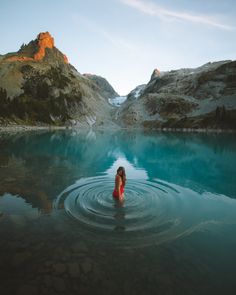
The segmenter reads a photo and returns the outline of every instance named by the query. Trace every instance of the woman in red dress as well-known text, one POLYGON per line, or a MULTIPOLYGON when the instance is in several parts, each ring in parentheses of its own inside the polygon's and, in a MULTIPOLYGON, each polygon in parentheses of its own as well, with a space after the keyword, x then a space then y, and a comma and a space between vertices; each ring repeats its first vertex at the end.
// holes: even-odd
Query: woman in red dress
POLYGON ((119 200, 123 200, 124 198, 124 189, 126 181, 126 176, 124 167, 120 167, 117 169, 117 173, 115 179, 115 187, 113 193, 113 197, 119 200))

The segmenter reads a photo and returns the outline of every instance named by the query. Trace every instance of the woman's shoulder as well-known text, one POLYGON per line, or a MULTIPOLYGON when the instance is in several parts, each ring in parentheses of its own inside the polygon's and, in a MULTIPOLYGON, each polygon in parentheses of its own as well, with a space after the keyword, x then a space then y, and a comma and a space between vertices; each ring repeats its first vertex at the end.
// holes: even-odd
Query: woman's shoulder
POLYGON ((116 175, 116 180, 122 180, 121 176, 117 174, 116 175))

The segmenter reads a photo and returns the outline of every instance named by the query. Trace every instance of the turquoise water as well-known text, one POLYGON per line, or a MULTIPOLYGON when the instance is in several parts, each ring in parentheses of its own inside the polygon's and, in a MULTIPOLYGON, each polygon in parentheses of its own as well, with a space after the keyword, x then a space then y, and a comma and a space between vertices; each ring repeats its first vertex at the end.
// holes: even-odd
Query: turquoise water
POLYGON ((12 134, 0 133, 0 258, 1 294, 118 294, 235 294, 236 250, 236 139, 234 134, 193 134, 116 131, 118 132, 93 131, 85 132, 67 131, 45 132, 41 131, 12 134), (125 200, 122 204, 112 198, 115 173, 119 165, 126 168, 127 182, 125 189, 125 200))

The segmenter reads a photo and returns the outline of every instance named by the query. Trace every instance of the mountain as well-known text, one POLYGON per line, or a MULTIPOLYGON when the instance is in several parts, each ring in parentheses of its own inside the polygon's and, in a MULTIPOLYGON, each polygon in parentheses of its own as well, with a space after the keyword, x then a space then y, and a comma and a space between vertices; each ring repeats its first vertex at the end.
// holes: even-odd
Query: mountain
POLYGON ((236 61, 219 61, 221 62, 208 63, 195 69, 183 69, 160 73, 157 69, 152 73, 150 81, 146 85, 142 85, 135 89, 128 95, 127 100, 120 109, 117 115, 117 121, 122 123, 123 126, 154 128, 191 128, 236 129, 236 61))
POLYGON ((96 84, 101 90, 103 97, 108 98, 106 99, 111 99, 119 96, 119 95, 113 88, 106 79, 100 76, 99 76, 92 74, 84 74, 82 75, 86 77, 90 80, 96 84))
POLYGON ((80 74, 73 66, 69 64, 67 57, 54 46, 54 39, 49 32, 39 33, 36 39, 32 41, 27 45, 23 44, 19 51, 0 56, 0 123, 10 123, 38 125, 38 124, 71 125, 101 125, 112 122, 110 116, 112 108, 108 102, 108 97, 116 94, 113 88, 104 78, 98 76, 94 77, 80 74))
POLYGON ((116 100, 123 101, 104 77, 90 74, 81 74, 68 62, 68 58, 55 47, 54 39, 49 32, 39 33, 36 39, 24 45, 16 52, 0 55, 0 125, 11 124, 46 125, 89 126, 116 126, 154 129, 173 128, 188 128, 236 129, 236 61, 222 61, 206 64, 194 69, 183 69, 161 72, 157 69, 154 70, 148 83, 136 87, 127 97, 124 103, 115 104, 116 100), (115 105, 120 108, 111 105, 111 101, 115 105))

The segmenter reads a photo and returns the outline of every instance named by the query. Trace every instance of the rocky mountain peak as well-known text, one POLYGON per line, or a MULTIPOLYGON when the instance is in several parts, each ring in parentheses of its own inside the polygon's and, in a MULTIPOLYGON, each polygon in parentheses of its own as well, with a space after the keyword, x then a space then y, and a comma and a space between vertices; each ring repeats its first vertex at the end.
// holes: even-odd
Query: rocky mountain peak
POLYGON ((118 97, 119 95, 113 88, 105 78, 103 78, 103 77, 88 73, 86 73, 82 75, 94 83, 102 92, 102 94, 104 97, 109 99, 110 98, 118 97))
POLYGON ((154 70, 151 76, 151 80, 152 80, 157 77, 160 77, 160 72, 157 68, 155 69, 154 70))
POLYGON ((38 34, 37 38, 26 45, 23 44, 20 49, 16 54, 11 54, 6 57, 5 61, 40 61, 44 59, 44 58, 47 54, 47 49, 50 49, 57 53, 57 54, 53 56, 58 56, 58 51, 59 52, 61 57, 64 62, 64 63, 68 63, 68 59, 67 59, 66 55, 62 54, 55 46, 54 43, 54 39, 49 32, 42 32, 38 34))
POLYGON ((38 50, 34 55, 34 59, 36 60, 40 60, 44 58, 45 54, 45 49, 48 48, 52 49, 54 46, 54 39, 50 34, 49 32, 46 32, 38 34, 37 39, 38 50))

